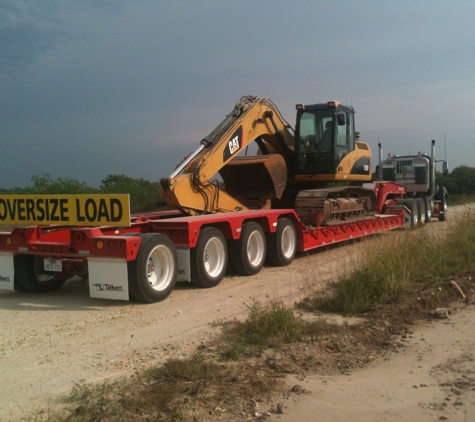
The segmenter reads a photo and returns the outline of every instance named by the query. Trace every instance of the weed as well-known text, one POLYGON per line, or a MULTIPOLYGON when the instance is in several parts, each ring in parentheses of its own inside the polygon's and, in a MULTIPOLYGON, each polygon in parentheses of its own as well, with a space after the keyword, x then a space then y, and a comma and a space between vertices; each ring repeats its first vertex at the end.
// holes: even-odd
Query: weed
POLYGON ((292 310, 285 307, 281 301, 272 301, 269 305, 265 305, 255 300, 250 307, 247 320, 241 323, 235 322, 224 326, 224 337, 229 341, 229 347, 226 348, 225 356, 230 359, 237 359, 243 354, 247 352, 251 349, 258 350, 262 350, 269 347, 276 347, 282 344, 293 342, 299 339, 303 322, 292 310))

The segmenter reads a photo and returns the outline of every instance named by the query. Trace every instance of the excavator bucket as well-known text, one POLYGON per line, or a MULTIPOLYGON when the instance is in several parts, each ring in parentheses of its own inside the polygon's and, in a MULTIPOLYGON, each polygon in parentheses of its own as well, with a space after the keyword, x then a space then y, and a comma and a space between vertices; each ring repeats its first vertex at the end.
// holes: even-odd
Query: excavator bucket
POLYGON ((240 156, 236 157, 220 170, 219 172, 226 186, 226 191, 232 196, 250 208, 266 208, 270 207, 270 201, 274 199, 280 199, 286 186, 287 178, 287 168, 284 158, 278 154, 269 154, 271 155, 248 156, 240 156))

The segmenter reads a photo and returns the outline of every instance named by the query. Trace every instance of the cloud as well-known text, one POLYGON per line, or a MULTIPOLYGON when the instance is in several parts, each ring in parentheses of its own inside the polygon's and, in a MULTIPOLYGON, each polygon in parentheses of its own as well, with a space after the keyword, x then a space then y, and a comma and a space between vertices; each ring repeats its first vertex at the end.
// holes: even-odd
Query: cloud
POLYGON ((10 1, 0 2, 0 36, 1 72, 9 74, 23 68, 35 61, 40 54, 46 50, 53 48, 58 43, 67 38, 67 34, 61 24, 54 17, 55 3, 47 1, 34 3, 26 0, 10 1))

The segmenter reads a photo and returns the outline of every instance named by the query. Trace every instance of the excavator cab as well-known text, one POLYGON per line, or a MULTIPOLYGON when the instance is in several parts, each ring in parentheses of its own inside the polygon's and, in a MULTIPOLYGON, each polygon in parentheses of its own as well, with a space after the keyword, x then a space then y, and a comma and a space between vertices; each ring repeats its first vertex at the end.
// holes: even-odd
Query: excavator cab
POLYGON ((354 111, 353 107, 344 106, 335 100, 327 103, 310 105, 297 104, 297 117, 295 139, 295 175, 327 175, 336 174, 339 170, 341 162, 346 155, 355 149, 354 111))

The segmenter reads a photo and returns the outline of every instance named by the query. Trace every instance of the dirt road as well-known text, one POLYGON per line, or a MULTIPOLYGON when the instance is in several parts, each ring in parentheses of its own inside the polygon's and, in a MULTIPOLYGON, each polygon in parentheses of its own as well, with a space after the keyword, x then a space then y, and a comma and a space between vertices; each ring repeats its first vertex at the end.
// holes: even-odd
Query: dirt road
POLYGON ((290 305, 304 297, 305 287, 317 281, 323 284, 337 274, 341 265, 358 245, 357 244, 329 251, 322 251, 298 258, 291 266, 284 268, 264 268, 258 275, 251 277, 227 277, 215 288, 207 290, 195 288, 186 283, 179 286, 166 301, 151 305, 90 299, 86 282, 82 280, 69 281, 59 291, 45 295, 0 291, 0 371, 2 382, 0 388, 0 420, 15 420, 33 409, 43 409, 55 397, 68 392, 74 384, 82 380, 90 381, 127 374, 136 368, 172 356, 177 356, 207 340, 217 329, 209 324, 218 320, 245 317, 252 299, 263 300, 279 299, 290 305))
MULTIPOLYGON (((255 299, 263 301, 278 299, 289 305, 305 297, 306 289, 316 284, 323 286, 347 268, 351 257, 357 254, 359 243, 299 256, 292 265, 283 269, 267 267, 254 277, 226 277, 220 285, 210 290, 198 289, 186 284, 180 285, 165 302, 150 305, 90 299, 86 282, 80 279, 67 282, 59 291, 45 295, 32 295, 24 293, 0 291, 0 373, 2 382, 0 386, 0 420, 20 420, 33 412, 41 413, 59 397, 69 392, 74 383, 121 376, 171 356, 177 357, 191 350, 218 331, 210 324, 219 320, 245 317, 250 303, 255 299)), ((373 399, 378 402, 386 400, 384 393, 379 392, 387 387, 376 385, 374 373, 369 381, 371 387, 362 386, 357 388, 374 392, 373 399)), ((335 396, 337 390, 347 395, 343 385, 356 385, 355 376, 339 382, 329 396, 335 396)), ((282 421, 305 420, 283 414, 275 417, 282 421)), ((394 360, 383 362, 377 371, 381 375, 384 367, 392 367, 394 360)), ((410 389, 410 396, 429 389, 410 389)), ((416 384, 430 384, 422 375, 416 384)), ((322 388, 320 379, 314 379, 320 387, 309 389, 316 392, 322 388)), ((450 215, 460 212, 461 208, 450 210, 450 215)), ((445 223, 434 222, 432 230, 445 223)), ((366 420, 397 420, 388 418, 366 420)), ((327 379, 326 386, 332 384, 327 379)), ((414 354, 418 349, 414 345, 414 354)))

